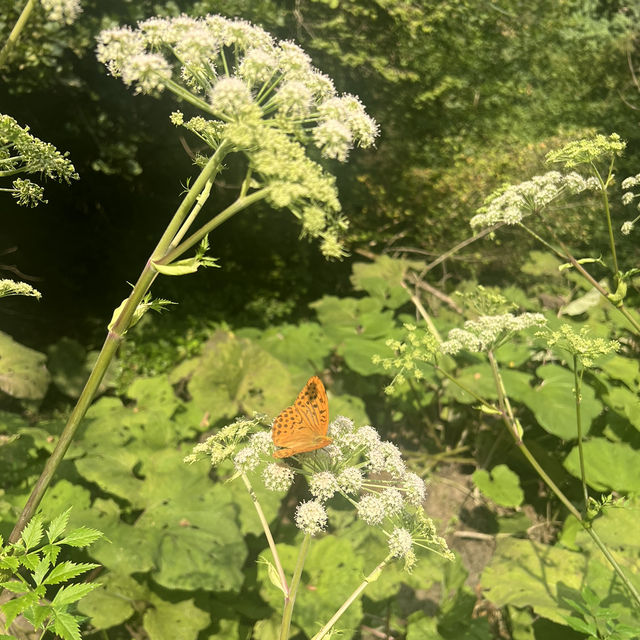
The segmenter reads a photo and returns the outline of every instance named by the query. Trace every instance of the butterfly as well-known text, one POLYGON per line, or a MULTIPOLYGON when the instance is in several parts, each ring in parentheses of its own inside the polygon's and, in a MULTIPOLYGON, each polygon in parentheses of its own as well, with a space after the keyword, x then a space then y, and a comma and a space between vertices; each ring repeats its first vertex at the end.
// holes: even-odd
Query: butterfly
POLYGON ((272 454, 276 458, 283 458, 325 447, 333 441, 327 435, 329 420, 327 395, 323 383, 317 376, 313 376, 308 381, 298 396, 294 404, 281 412, 273 422, 272 433, 272 439, 275 446, 280 447, 272 454))

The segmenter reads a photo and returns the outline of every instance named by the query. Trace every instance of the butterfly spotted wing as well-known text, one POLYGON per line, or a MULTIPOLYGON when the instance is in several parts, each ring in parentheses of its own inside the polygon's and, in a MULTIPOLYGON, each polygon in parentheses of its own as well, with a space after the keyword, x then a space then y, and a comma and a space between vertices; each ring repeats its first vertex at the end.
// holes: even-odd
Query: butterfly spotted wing
POLYGON ((279 458, 289 457, 299 453, 308 452, 327 446, 332 440, 327 435, 329 420, 327 395, 323 384, 317 376, 313 376, 308 381, 298 396, 294 404, 280 413, 274 421, 272 429, 272 438, 274 445, 280 448, 273 453, 274 457, 279 458))

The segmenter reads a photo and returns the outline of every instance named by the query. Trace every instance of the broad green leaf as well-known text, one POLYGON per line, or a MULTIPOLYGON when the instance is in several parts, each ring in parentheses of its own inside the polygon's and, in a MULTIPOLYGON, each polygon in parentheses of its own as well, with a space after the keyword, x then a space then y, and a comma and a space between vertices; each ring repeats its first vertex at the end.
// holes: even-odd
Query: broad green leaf
POLYGON ((150 640, 196 640, 199 632, 210 624, 210 615, 195 606, 193 599, 175 603, 161 600, 158 596, 152 594, 153 607, 146 610, 143 617, 143 626, 150 640))
POLYGON ((581 554, 555 547, 543 545, 530 540, 521 540, 513 538, 497 540, 496 549, 491 561, 482 574, 482 582, 486 598, 499 607, 510 605, 520 607, 532 607, 537 614, 564 625, 564 616, 571 613, 560 597, 559 589, 566 587, 577 590, 581 588, 584 577, 585 557, 581 554))
POLYGON ((637 359, 629 358, 616 354, 610 356, 605 360, 599 362, 599 367, 612 378, 619 380, 626 384, 631 389, 637 389, 640 382, 640 363, 637 359))
POLYGON ((356 290, 366 291, 369 295, 380 300, 385 307, 395 309, 401 306, 410 299, 409 292, 401 285, 409 269, 421 269, 425 264, 418 261, 410 261, 402 259, 394 259, 382 254, 372 263, 353 263, 351 281, 356 290))
MULTIPOLYGON (((539 425, 549 433, 565 440, 571 440, 577 438, 576 413, 574 391, 574 377, 572 372, 555 364, 541 365, 536 371, 537 376, 542 379, 542 383, 530 390, 518 399, 525 403, 534 414, 539 425)), ((587 434, 593 421, 602 411, 602 404, 596 399, 594 389, 583 381, 581 387, 581 410, 583 433, 587 434)))
POLYGON ((134 614, 135 610, 133 605, 137 601, 149 601, 148 589, 129 576, 109 572, 104 576, 100 577, 101 585, 81 600, 78 604, 79 612, 90 617, 92 625, 98 629, 104 629, 122 624, 134 614))
MULTIPOLYGON (((291 382, 289 372, 282 363, 257 345, 245 339, 240 340, 230 333, 218 331, 204 346, 200 357, 188 365, 190 370, 187 386, 193 404, 212 422, 225 418, 230 419, 241 413, 251 415, 254 411, 275 415, 281 411, 299 391, 291 382)), ((182 379, 183 368, 179 366, 170 376, 170 382, 175 383, 182 379)))
POLYGON ((338 349, 339 355, 343 356, 348 367, 352 370, 361 375, 372 375, 380 372, 380 368, 378 364, 373 364, 373 356, 378 355, 384 358, 388 358, 394 356, 393 352, 386 344, 386 339, 371 340, 361 337, 345 338, 338 349))
POLYGON ((518 507, 525 497, 520 485, 518 476, 505 465, 502 464, 492 468, 490 472, 483 469, 476 470, 472 476, 473 481, 483 494, 499 505, 507 507, 518 507))
POLYGON ((370 419, 366 412, 365 403, 360 397, 344 394, 335 397, 329 390, 329 408, 331 419, 334 419, 339 416, 344 416, 353 420, 356 425, 362 426, 370 423, 370 419))
POLYGON ((0 390, 15 398, 27 400, 41 400, 46 394, 50 380, 50 375, 45 366, 46 356, 39 352, 24 346, 16 342, 7 334, 0 332, 0 390))
MULTIPOLYGON (((611 442, 603 438, 594 438, 583 443, 583 452, 585 465, 586 481, 590 486, 599 491, 611 490, 636 493, 640 491, 640 451, 631 448, 628 444, 620 442, 611 442)), ((579 455, 578 447, 576 445, 565 459, 564 466, 575 477, 580 478, 579 455)))
POLYGON ((601 295, 595 288, 591 288, 587 293, 563 306, 560 311, 562 314, 570 316, 577 316, 587 312, 600 304, 601 304, 601 295))
POLYGON ((181 403, 176 396, 173 388, 167 379, 166 375, 161 375, 150 378, 136 378, 127 389, 126 396, 136 401, 136 408, 138 413, 149 414, 160 414, 167 418, 171 418, 181 403))
POLYGON ((631 425, 640 431, 640 397, 637 392, 633 392, 625 387, 620 386, 618 387, 609 387, 608 391, 604 396, 604 400, 607 405, 626 417, 631 425))
POLYGON ((430 640, 445 640, 438 631, 438 617, 430 616, 418 611, 410 615, 407 624, 407 633, 406 640, 424 640, 428 638, 430 640))

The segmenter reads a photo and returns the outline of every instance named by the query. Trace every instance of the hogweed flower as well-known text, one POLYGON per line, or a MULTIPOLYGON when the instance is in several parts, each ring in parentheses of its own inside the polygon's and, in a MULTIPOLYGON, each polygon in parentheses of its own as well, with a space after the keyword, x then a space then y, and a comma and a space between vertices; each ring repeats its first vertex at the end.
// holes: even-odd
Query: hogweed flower
POLYGON ((27 283, 14 281, 10 279, 0 279, 0 298, 16 295, 35 297, 35 298, 40 299, 41 297, 41 293, 27 283))
POLYGON ((599 162, 610 162, 615 156, 621 156, 627 144, 618 135, 614 133, 607 137, 601 134, 571 142, 560 149, 549 152, 546 156, 546 163, 562 163, 564 167, 570 169, 582 165, 594 165, 599 162))
POLYGON ((440 345, 442 352, 447 354, 454 355, 464 350, 474 353, 495 350, 510 339, 514 334, 535 326, 542 326, 547 322, 542 314, 525 312, 519 315, 508 313, 495 316, 482 316, 475 320, 465 321, 463 329, 455 328, 449 332, 448 339, 440 345))
POLYGON ((534 177, 517 185, 503 187, 495 191, 486 199, 484 204, 470 220, 470 225, 474 231, 501 223, 509 225, 520 224, 526 216, 539 213, 566 194, 576 194, 589 190, 599 189, 599 184, 595 178, 584 178, 580 174, 573 172, 566 175, 556 171, 552 171, 543 175, 534 177))
POLYGON ((322 253, 328 258, 341 258, 346 254, 340 239, 348 223, 341 215, 334 178, 306 154, 305 146, 315 146, 323 157, 345 162, 354 147, 372 147, 379 129, 356 96, 337 94, 331 80, 312 66, 309 56, 293 42, 275 40, 262 29, 247 22, 211 15, 200 18, 182 16, 174 18, 154 18, 140 22, 135 30, 126 27, 102 31, 98 40, 97 55, 113 76, 120 78, 137 93, 159 93, 167 89, 199 109, 201 114, 186 120, 181 112, 173 113, 170 121, 191 131, 214 150, 223 147, 243 153, 251 170, 252 186, 268 188, 267 200, 274 208, 287 208, 302 221, 302 234, 319 239, 322 253))
POLYGON ((578 332, 570 324, 562 324, 558 330, 554 331, 548 329, 542 332, 538 332, 536 335, 543 338, 549 347, 557 346, 562 349, 568 352, 575 357, 586 367, 591 367, 596 359, 602 356, 617 352, 621 346, 617 340, 607 340, 597 337, 589 337, 589 329, 582 326, 578 332))
MULTIPOLYGON (((38 174, 42 177, 68 183, 79 178, 72 163, 67 159, 67 154, 62 154, 52 145, 41 140, 30 133, 28 127, 22 127, 10 116, 0 114, 0 176, 13 176, 20 173, 33 174, 38 174)), ((43 188, 28 179, 16 178, 13 182, 11 188, 0 188, 0 190, 10 192, 19 205, 34 207, 41 203, 45 203, 43 188)))
MULTIPOLYGON (((640 185, 640 174, 629 177, 622 181, 621 188, 626 191, 622 196, 622 204, 626 206, 632 203, 640 194, 634 192, 633 190, 640 185)), ((629 235, 633 230, 635 225, 640 219, 640 215, 631 220, 628 220, 623 223, 621 227, 621 233, 624 235, 629 235)), ((640 201, 636 208, 640 210, 640 201)))
POLYGON ((314 536, 325 530, 328 520, 327 512, 322 503, 317 500, 301 502, 296 508, 295 521, 297 527, 306 534, 314 536))
POLYGON ((82 11, 82 7, 79 0, 40 0, 42 6, 47 15, 49 21, 58 24, 62 23, 66 25, 70 25, 75 21, 82 11))

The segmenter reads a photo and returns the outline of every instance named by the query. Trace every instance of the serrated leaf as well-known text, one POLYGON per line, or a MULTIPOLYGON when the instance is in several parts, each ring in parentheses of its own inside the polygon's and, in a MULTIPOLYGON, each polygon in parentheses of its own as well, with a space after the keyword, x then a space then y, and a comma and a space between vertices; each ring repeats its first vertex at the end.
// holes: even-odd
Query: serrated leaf
POLYGON ((48 619, 53 614, 53 608, 49 605, 42 601, 39 601, 38 606, 33 607, 24 613, 25 617, 36 629, 40 629, 43 625, 44 621, 48 619))
POLYGON ((31 607, 38 604, 38 597, 35 593, 31 592, 24 595, 6 602, 0 606, 0 610, 5 614, 6 618, 4 622, 5 628, 8 628, 16 617, 31 607))
POLYGON ((30 590, 29 586, 22 582, 14 580, 10 581, 0 582, 0 587, 1 587, 10 591, 13 593, 20 594, 28 592, 30 590))
POLYGON ((81 527, 70 532, 63 539, 59 541, 59 544, 65 544, 74 547, 82 548, 90 545, 97 540, 103 537, 103 533, 99 530, 86 527, 81 527))
POLYGON ((25 527, 21 535, 21 538, 27 551, 37 545, 41 540, 44 534, 43 535, 42 515, 35 515, 25 527))
POLYGON ((71 509, 70 508, 52 520, 47 528, 46 532, 50 543, 55 542, 58 537, 64 532, 69 520, 71 509))
POLYGON ((44 584, 52 585, 67 581, 91 569, 98 567, 99 565, 92 563, 79 563, 77 564, 70 561, 66 561, 54 567, 44 581, 44 584))
POLYGON ((33 574, 33 580, 38 587, 42 582, 50 567, 50 562, 46 559, 42 558, 36 567, 33 574))
POLYGON ((79 628, 78 618, 67 612, 57 612, 55 616, 53 627, 54 631, 65 640, 81 640, 79 628))
POLYGON ((573 616, 567 617, 563 616, 564 619, 568 626, 569 626, 574 630, 581 633, 585 633, 597 637, 597 626, 590 624, 579 618, 573 616))
POLYGON ((59 607, 68 605, 79 600, 100 586, 98 583, 79 583, 61 587, 53 599, 52 604, 59 607))

